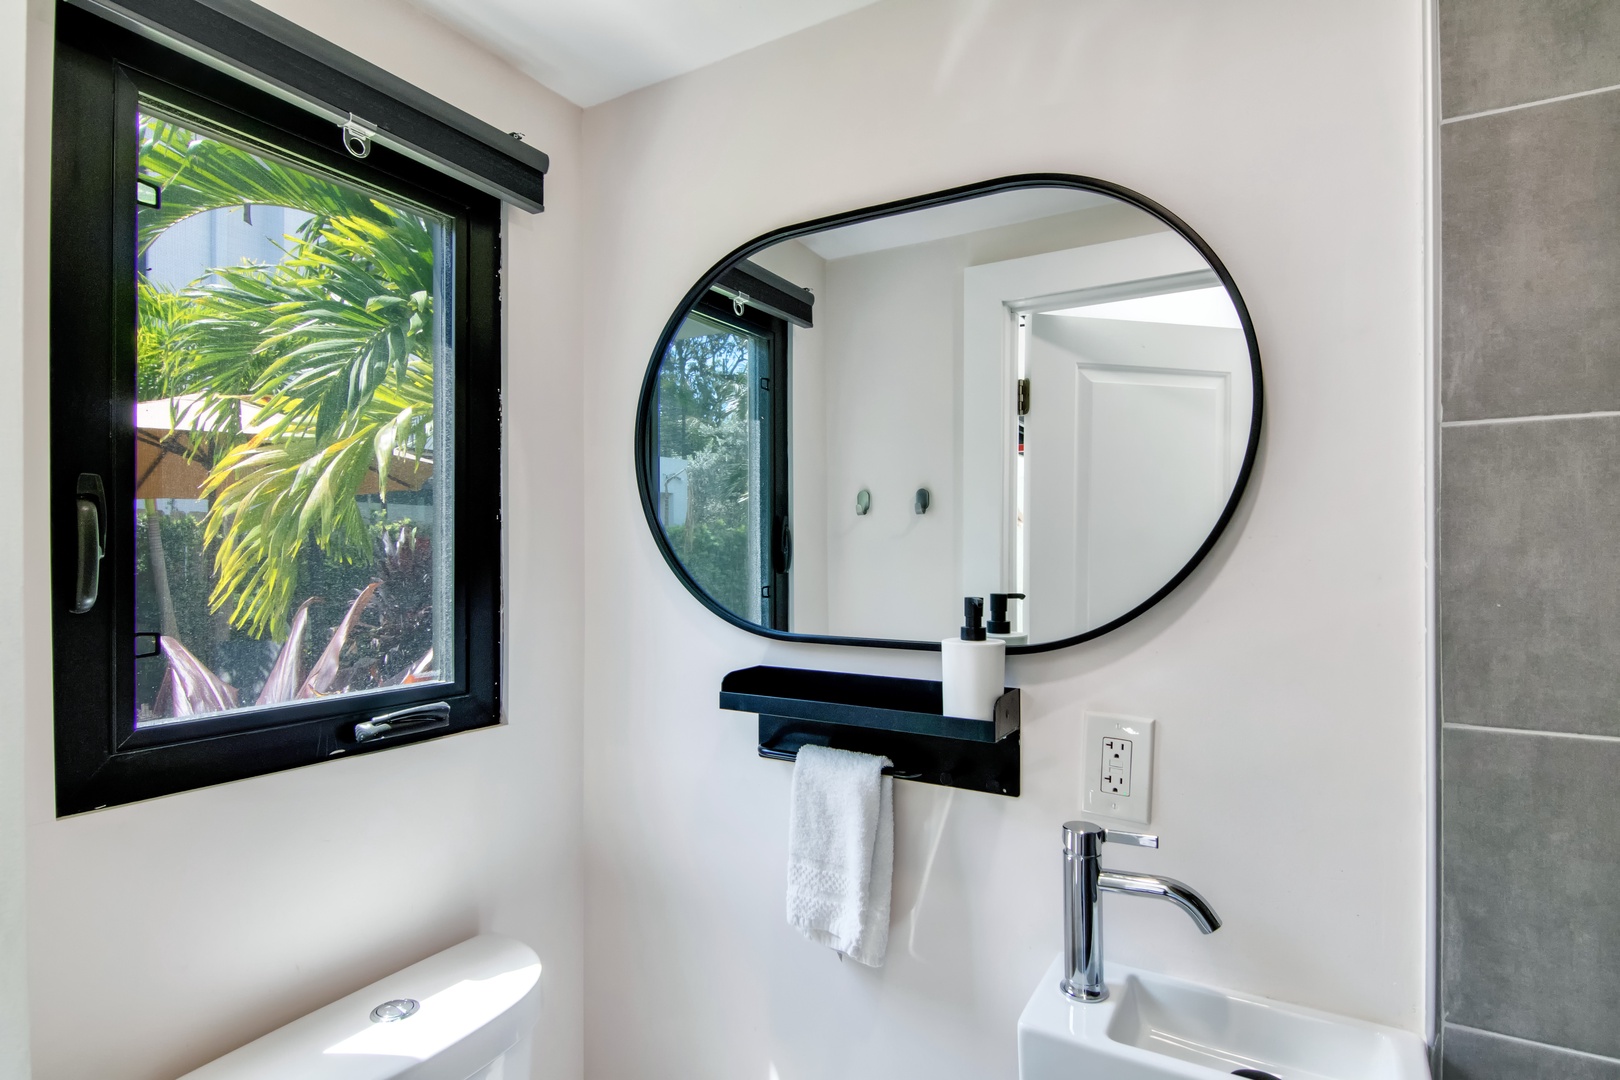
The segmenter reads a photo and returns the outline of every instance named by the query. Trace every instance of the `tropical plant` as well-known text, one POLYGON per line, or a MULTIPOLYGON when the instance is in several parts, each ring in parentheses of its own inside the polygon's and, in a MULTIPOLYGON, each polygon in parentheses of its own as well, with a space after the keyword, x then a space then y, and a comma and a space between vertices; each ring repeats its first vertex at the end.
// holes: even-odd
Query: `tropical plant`
POLYGON ((386 209, 359 188, 333 182, 283 164, 270 156, 248 152, 226 141, 196 133, 150 113, 142 113, 139 131, 139 168, 143 176, 161 186, 162 206, 141 208, 136 243, 143 254, 157 237, 179 221, 210 210, 254 204, 298 209, 321 219, 340 217, 386 219, 386 209))
MULTIPOLYGON (((265 706, 347 692, 428 681, 438 677, 432 647, 422 654, 422 640, 432 641, 432 600, 431 545, 409 523, 375 530, 376 556, 372 580, 356 592, 311 663, 311 635, 321 623, 314 616, 322 600, 313 596, 300 603, 268 668, 242 672, 261 685, 251 704, 265 706)), ((167 666, 149 707, 148 720, 181 719, 240 707, 245 702, 242 688, 183 644, 182 634, 163 634, 158 641, 167 666)), ((203 631, 190 624, 182 632, 189 636, 203 631)))
POLYGON ((137 396, 140 401, 154 400, 168 395, 172 382, 170 372, 181 370, 188 366, 187 346, 179 341, 179 333, 194 311, 182 294, 172 289, 142 280, 137 282, 137 396))
POLYGON ((691 315, 667 350, 660 368, 658 402, 661 453, 685 460, 713 443, 717 429, 731 416, 748 411, 749 339, 698 315, 691 315))
POLYGON ((408 522, 387 522, 391 471, 432 469, 435 330, 433 296, 442 224, 430 215, 380 201, 362 190, 148 115, 141 116, 140 170, 162 189, 162 207, 142 207, 139 218, 139 266, 164 232, 196 215, 258 205, 288 208, 304 219, 283 240, 283 257, 273 262, 214 267, 180 289, 138 278, 137 390, 142 401, 168 396, 176 429, 161 445, 206 467, 205 514, 163 513, 150 498, 137 524, 146 571, 137 573, 142 605, 162 614, 163 681, 142 677, 142 716, 156 720, 434 679, 432 544, 408 522), (374 517, 355 498, 373 479, 386 509, 374 517), (253 638, 278 641, 273 658, 253 638), (184 567, 171 586, 168 565, 184 567))
POLYGON ((682 461, 686 511, 683 521, 665 523, 666 532, 684 567, 706 591, 731 611, 748 612, 758 608, 758 586, 749 566, 750 460, 751 454, 749 376, 751 340, 699 315, 692 315, 667 350, 661 368, 658 400, 660 454, 682 461))
MULTIPOLYGON (((331 691, 340 672, 340 659, 352 628, 373 597, 379 585, 372 583, 353 601, 316 662, 307 675, 300 679, 300 660, 308 624, 308 612, 313 600, 307 600, 300 606, 254 705, 263 706, 322 696, 331 691)), ((240 691, 203 664, 176 637, 162 636, 158 642, 169 667, 153 706, 158 717, 179 718, 234 709, 240 705, 240 691)))
POLYGON ((288 637, 301 590, 300 554, 310 542, 331 559, 365 565, 373 558, 373 543, 354 496, 372 473, 386 502, 390 471, 400 460, 428 464, 432 453, 435 337, 433 295, 438 222, 423 213, 386 204, 357 189, 146 115, 141 126, 141 171, 163 189, 162 207, 141 210, 138 242, 141 253, 176 222, 210 210, 252 203, 285 207, 311 215, 287 241, 287 256, 277 263, 214 268, 209 277, 175 293, 142 281, 138 371, 171 398, 187 395, 191 453, 208 460, 206 541, 214 550, 214 582, 208 604, 254 636, 288 637))

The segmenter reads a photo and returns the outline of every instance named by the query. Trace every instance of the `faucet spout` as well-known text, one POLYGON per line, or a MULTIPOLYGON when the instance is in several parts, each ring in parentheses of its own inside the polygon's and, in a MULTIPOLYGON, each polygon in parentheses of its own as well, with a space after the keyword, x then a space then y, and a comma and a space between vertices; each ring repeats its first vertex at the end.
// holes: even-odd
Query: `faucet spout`
POLYGON ((1065 963, 1059 989, 1081 1003, 1106 1000, 1109 992, 1104 978, 1101 893, 1108 891, 1164 899, 1182 908, 1204 934, 1211 934, 1222 926, 1219 918, 1200 894, 1175 878, 1106 870, 1100 867, 1100 846, 1105 842, 1127 843, 1157 849, 1159 837, 1107 829, 1087 821, 1070 821, 1063 826, 1064 845, 1065 963))
POLYGON ((1163 899, 1176 905, 1186 912, 1203 934, 1211 934, 1222 926, 1221 920, 1211 907, 1197 891, 1176 879, 1160 876, 1122 872, 1103 869, 1098 874, 1098 888, 1102 890, 1163 899))

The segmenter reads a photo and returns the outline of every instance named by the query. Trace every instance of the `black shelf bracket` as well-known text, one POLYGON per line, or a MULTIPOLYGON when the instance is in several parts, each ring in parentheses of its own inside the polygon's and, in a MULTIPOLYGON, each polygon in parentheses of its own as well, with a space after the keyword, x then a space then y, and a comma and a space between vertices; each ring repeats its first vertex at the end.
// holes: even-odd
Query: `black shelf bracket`
POLYGON ((759 714, 759 756, 791 761, 802 745, 819 745, 888 757, 894 766, 884 772, 902 779, 1018 797, 1020 790, 1020 691, 1011 687, 998 699, 993 719, 986 721, 944 715, 941 682, 800 669, 759 666, 731 672, 722 682, 719 703, 722 708, 759 714))

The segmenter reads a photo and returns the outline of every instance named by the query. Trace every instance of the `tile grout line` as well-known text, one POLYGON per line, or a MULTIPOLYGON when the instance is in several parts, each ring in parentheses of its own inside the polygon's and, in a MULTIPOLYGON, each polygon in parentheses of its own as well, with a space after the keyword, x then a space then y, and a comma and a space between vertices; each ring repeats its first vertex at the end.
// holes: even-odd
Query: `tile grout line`
POLYGON ((1616 84, 1528 102, 1495 108, 1443 119, 1440 122, 1442 126, 1473 119, 1487 117, 1534 107, 1577 99, 1620 90, 1620 84, 1616 84))
POLYGON ((1525 423, 1541 421, 1554 421, 1596 418, 1613 418, 1620 417, 1620 410, 1609 410, 1577 413, 1528 415, 1524 416, 1442 421, 1440 427, 1445 428, 1525 423))
POLYGON ((1620 743, 1620 736, 1604 735, 1576 732, 1548 731, 1501 726, 1481 725, 1451 722, 1444 722, 1441 727, 1448 729, 1571 739, 1612 743, 1620 743))
POLYGON ((1535 1047, 1548 1049, 1562 1053, 1604 1063, 1620 1063, 1620 1058, 1616 1058, 1521 1037, 1460 1024, 1447 1021, 1446 1026, 1455 1029, 1535 1047))

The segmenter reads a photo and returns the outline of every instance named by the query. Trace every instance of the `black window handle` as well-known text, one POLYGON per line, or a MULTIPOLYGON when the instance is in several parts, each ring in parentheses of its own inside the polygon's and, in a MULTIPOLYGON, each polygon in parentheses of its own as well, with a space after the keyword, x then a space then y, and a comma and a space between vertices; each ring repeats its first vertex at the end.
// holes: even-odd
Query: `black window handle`
POLYGON ((353 736, 357 742, 368 742, 393 736, 412 734, 449 727, 451 719, 451 706, 442 702, 408 707, 391 713, 380 715, 354 725, 353 736))
POLYGON ((77 563, 71 612, 77 614, 87 613, 95 606, 99 592, 99 566, 104 555, 107 533, 106 502, 102 479, 97 474, 81 473, 77 481, 75 510, 77 563))

